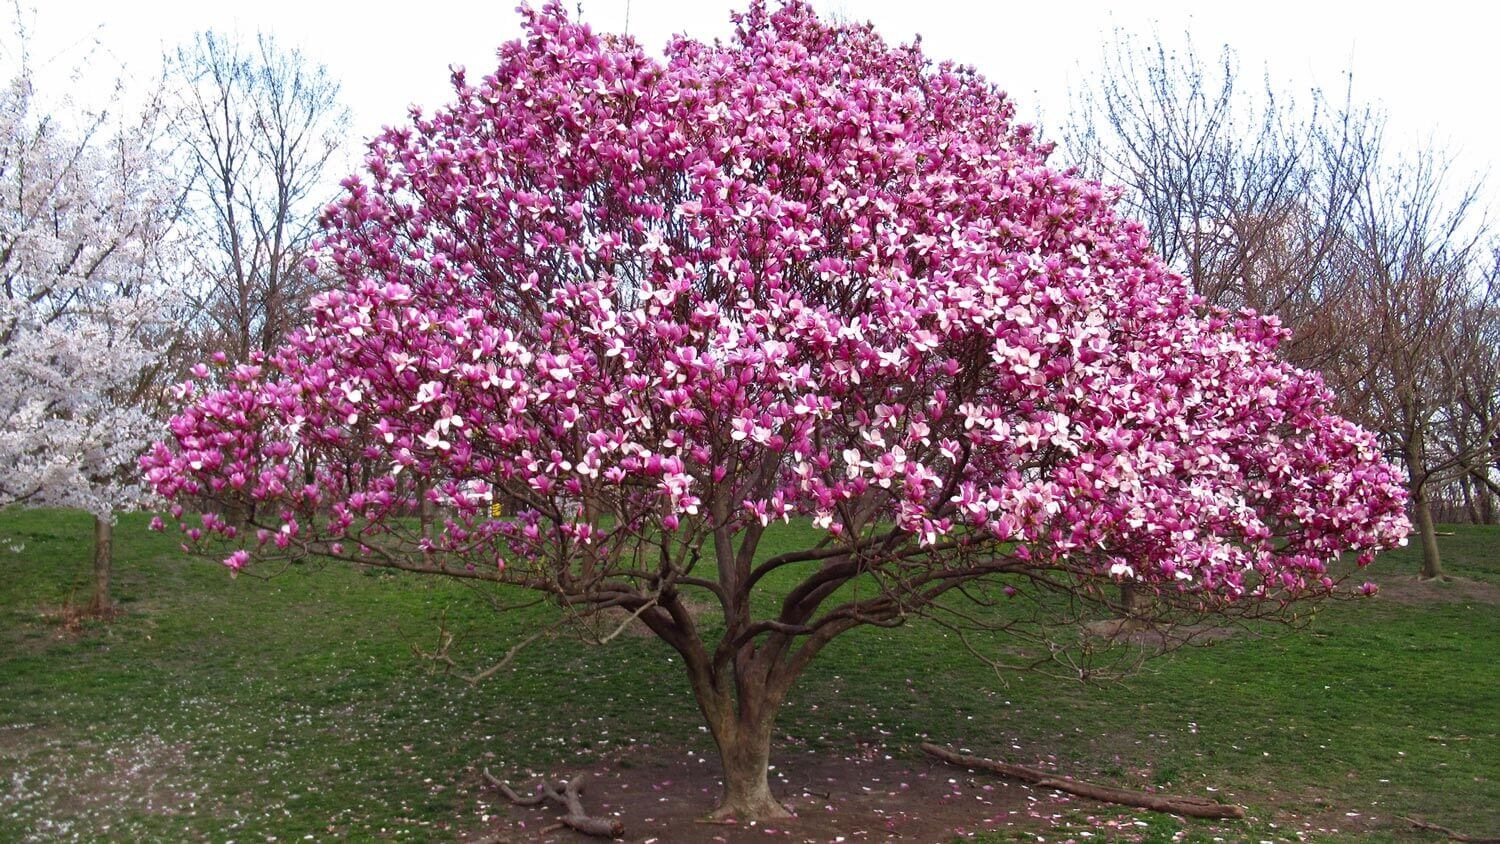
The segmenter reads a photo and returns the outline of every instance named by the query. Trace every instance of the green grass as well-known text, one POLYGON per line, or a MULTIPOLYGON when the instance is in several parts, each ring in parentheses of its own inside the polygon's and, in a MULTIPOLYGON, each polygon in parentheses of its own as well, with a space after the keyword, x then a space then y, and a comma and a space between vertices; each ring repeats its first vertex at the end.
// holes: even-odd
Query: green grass
MULTIPOLYGON (((454 656, 479 667, 544 618, 536 608, 499 616, 473 588, 419 577, 363 574, 343 567, 294 571, 272 580, 230 579, 221 567, 179 554, 173 536, 146 532, 144 517, 126 517, 117 530, 117 593, 124 617, 68 631, 50 615, 76 588, 85 599, 90 520, 77 513, 11 510, 0 514, 0 840, 37 837, 138 839, 355 837, 439 839, 481 826, 472 766, 538 771, 587 760, 711 749, 679 668, 667 647, 649 638, 623 635, 603 649, 563 640, 539 643, 477 688, 433 671, 412 656, 411 641, 430 647, 441 614, 459 637, 454 656)), ((1472 832, 1500 832, 1500 609, 1462 581, 1401 595, 1417 564, 1406 550, 1382 557, 1372 573, 1393 588, 1377 600, 1328 607, 1306 633, 1273 639, 1237 638, 1163 658, 1123 684, 1090 687, 1027 673, 998 678, 935 627, 860 631, 832 644, 796 689, 780 721, 782 745, 845 754, 860 742, 879 742, 918 765, 915 743, 928 738, 1027 763, 1054 755, 1061 770, 1098 781, 1206 795, 1208 787, 1251 808, 1251 822, 1214 826, 1075 802, 1056 832, 1094 830, 1102 823, 1124 824, 1145 840, 1271 839, 1355 824, 1372 840, 1420 840, 1394 819, 1409 814, 1472 832)), ((1457 526, 1442 542, 1451 574, 1500 585, 1500 529, 1457 526)), ((794 525, 768 537, 766 554, 801 541, 794 525)))

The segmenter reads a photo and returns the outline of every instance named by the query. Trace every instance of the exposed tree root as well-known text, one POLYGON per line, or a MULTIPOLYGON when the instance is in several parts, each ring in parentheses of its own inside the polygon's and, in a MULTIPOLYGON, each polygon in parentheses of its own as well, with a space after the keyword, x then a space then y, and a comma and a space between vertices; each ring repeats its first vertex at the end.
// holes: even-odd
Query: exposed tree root
POLYGON ((990 772, 1031 783, 1035 785, 1101 801, 1149 809, 1184 816, 1203 818, 1243 818, 1245 814, 1243 808, 1196 797, 1160 794, 1093 784, 1035 769, 959 753, 930 743, 923 743, 920 748, 928 754, 953 765, 990 772))
POLYGON ((1410 817, 1402 819, 1416 828, 1440 833, 1447 836, 1450 840, 1458 842, 1466 842, 1470 844, 1500 844, 1500 837, 1475 836, 1462 833, 1443 826, 1410 817))
POLYGON ((584 775, 580 774, 568 781, 560 781, 555 784, 545 781, 539 783, 534 794, 527 797, 520 796, 505 783, 484 769, 483 775, 487 782, 496 788, 512 803, 519 806, 535 806, 547 801, 555 802, 566 810, 566 814, 558 819, 561 825, 590 836, 613 838, 624 837, 623 823, 616 819, 590 817, 584 810, 579 796, 584 786, 584 775))
POLYGON ((794 818, 796 814, 767 793, 764 800, 726 803, 717 807, 699 821, 707 824, 738 825, 747 821, 763 821, 784 820, 794 818))

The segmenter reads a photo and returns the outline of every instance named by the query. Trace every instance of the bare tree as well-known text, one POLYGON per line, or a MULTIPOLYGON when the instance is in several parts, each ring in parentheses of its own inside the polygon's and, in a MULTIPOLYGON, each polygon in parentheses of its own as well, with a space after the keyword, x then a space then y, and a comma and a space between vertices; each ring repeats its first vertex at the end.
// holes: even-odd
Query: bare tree
POLYGON ((1064 147, 1074 164, 1090 176, 1121 186, 1127 211, 1147 225, 1157 253, 1189 279, 1210 304, 1277 314, 1294 332, 1285 354, 1300 364, 1318 369, 1329 353, 1332 337, 1323 317, 1342 294, 1348 274, 1340 242, 1357 205, 1358 190, 1379 152, 1382 118, 1368 109, 1355 107, 1347 89, 1342 104, 1332 105, 1315 89, 1304 106, 1278 92, 1268 77, 1256 91, 1245 91, 1235 54, 1227 46, 1213 60, 1200 57, 1188 39, 1180 48, 1169 48, 1159 37, 1146 41, 1117 32, 1097 77, 1075 93, 1072 119, 1064 134, 1064 147))
POLYGON ((271 350, 297 315, 317 280, 301 264, 315 228, 317 213, 334 188, 328 177, 345 139, 349 115, 338 99, 339 87, 323 66, 311 63, 299 50, 284 50, 270 36, 260 35, 248 44, 207 31, 167 58, 179 97, 174 131, 195 177, 189 206, 200 241, 193 250, 199 284, 196 294, 211 331, 235 360, 271 350))
POLYGON ((1447 484, 1462 501, 1463 514, 1475 524, 1494 524, 1496 520, 1495 498, 1500 492, 1495 470, 1500 462, 1500 285, 1495 279, 1500 270, 1500 255, 1491 255, 1487 274, 1464 309, 1447 359, 1456 388, 1456 404, 1447 415, 1446 434, 1455 457, 1455 480, 1447 484))
POLYGON ((1349 413, 1380 433, 1390 449, 1406 466, 1413 512, 1422 543, 1424 578, 1443 575, 1432 510, 1432 490, 1466 476, 1480 463, 1489 464, 1496 430, 1491 412, 1496 346, 1485 334, 1500 287, 1486 250, 1489 234, 1478 202, 1481 186, 1473 179, 1456 188, 1448 158, 1429 149, 1374 172, 1361 192, 1358 215, 1349 233, 1350 294, 1336 314, 1341 341, 1338 358, 1327 370, 1349 413))
POLYGON ((1293 334, 1283 353, 1296 364, 1323 372, 1349 413, 1381 432, 1392 454, 1407 467, 1414 516, 1423 539, 1424 577, 1441 576, 1432 504, 1439 500, 1468 510, 1475 521, 1492 520, 1497 452, 1497 290, 1477 185, 1456 191, 1447 160, 1431 150, 1400 161, 1385 160, 1382 116, 1355 104, 1348 88, 1339 104, 1314 89, 1305 105, 1283 97, 1268 78, 1247 92, 1233 51, 1226 47, 1213 60, 1200 57, 1188 40, 1178 48, 1117 33, 1098 78, 1078 92, 1065 146, 1075 165, 1091 176, 1120 185, 1128 211, 1146 223, 1155 248, 1211 305, 1277 314, 1293 334))
MULTIPOLYGON (((1341 248, 1363 182, 1379 151, 1382 119, 1370 110, 1356 108, 1347 89, 1341 107, 1331 108, 1320 91, 1312 91, 1306 108, 1279 94, 1268 77, 1261 80, 1259 92, 1245 92, 1235 52, 1225 46, 1214 59, 1201 58, 1188 38, 1180 48, 1169 48, 1159 36, 1144 40, 1118 31, 1105 52, 1100 73, 1074 94, 1074 108, 1064 133, 1064 149, 1074 165, 1090 177, 1119 186, 1126 212, 1145 223, 1156 251, 1212 305, 1274 313, 1294 332, 1282 352, 1299 365, 1320 370, 1338 345, 1328 317, 1347 293, 1349 251, 1341 248)), ((1127 618, 1138 619, 1149 610, 1127 584, 1121 588, 1120 604, 1127 618)))

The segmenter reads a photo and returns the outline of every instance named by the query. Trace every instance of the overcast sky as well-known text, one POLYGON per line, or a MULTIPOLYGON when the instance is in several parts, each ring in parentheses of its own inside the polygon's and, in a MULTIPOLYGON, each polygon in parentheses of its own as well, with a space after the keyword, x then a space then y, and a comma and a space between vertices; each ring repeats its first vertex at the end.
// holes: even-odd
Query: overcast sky
MULTIPOLYGON (((1384 106, 1391 119, 1389 140, 1407 147, 1430 137, 1456 153, 1465 171, 1490 171, 1500 130, 1493 88, 1500 79, 1500 4, 1444 2, 1405 3, 1261 2, 962 2, 958 0, 813 0, 818 10, 873 21, 887 40, 906 41, 920 32, 928 55, 972 64, 1012 94, 1023 117, 1055 127, 1067 116, 1069 87, 1098 66, 1103 45, 1116 28, 1174 38, 1190 31, 1201 53, 1211 54, 1226 42, 1239 52, 1243 75, 1252 80, 1264 70, 1282 86, 1302 93, 1314 86, 1342 92, 1346 70, 1353 69, 1355 96, 1384 106)), ((410 102, 430 108, 447 101, 447 65, 461 64, 478 73, 492 68, 494 47, 519 33, 513 0, 482 2, 344 2, 340 0, 219 0, 52 0, 30 11, 32 64, 65 67, 83 50, 94 49, 94 69, 123 63, 131 76, 151 77, 164 50, 207 28, 250 35, 264 30, 322 62, 341 83, 359 137, 402 118, 410 102)), ((657 53, 673 31, 707 39, 729 34, 729 11, 747 0, 583 0, 583 16, 599 30, 628 31, 657 53)), ((91 82, 78 92, 87 99, 91 82)))

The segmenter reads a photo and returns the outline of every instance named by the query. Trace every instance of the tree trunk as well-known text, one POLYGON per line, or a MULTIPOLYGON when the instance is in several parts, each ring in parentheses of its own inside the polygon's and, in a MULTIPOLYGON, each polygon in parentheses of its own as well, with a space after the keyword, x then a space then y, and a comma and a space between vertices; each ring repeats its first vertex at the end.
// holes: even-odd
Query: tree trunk
POLYGON ((1481 518, 1472 488, 1472 479, 1466 474, 1460 478, 1460 485, 1468 517, 1471 524, 1481 524, 1481 518))
POLYGON ((434 536, 433 525, 434 518, 433 507, 428 497, 429 485, 425 479, 416 483, 417 508, 419 523, 419 529, 424 545, 422 556, 424 564, 430 565, 432 561, 432 555, 427 546, 434 536))
POLYGON ((724 771, 724 784, 719 804, 710 817, 714 819, 764 820, 790 817, 791 813, 773 796, 769 784, 769 762, 774 716, 761 719, 761 723, 743 722, 736 717, 731 728, 723 738, 716 735, 724 771))
POLYGON ((112 519, 95 515, 95 541, 93 566, 94 584, 92 597, 89 606, 89 612, 94 615, 105 615, 112 611, 113 607, 110 595, 110 586, 112 570, 112 543, 113 523, 112 519))
POLYGON ((1470 474, 1477 493, 1481 524, 1490 525, 1495 524, 1496 518, 1493 494, 1485 482, 1485 478, 1476 470, 1471 469, 1470 474))
POLYGON ((739 689, 740 704, 737 708, 725 692, 715 687, 699 688, 710 684, 707 678, 693 677, 694 691, 719 750, 723 771, 723 788, 718 805, 709 816, 709 820, 766 820, 791 817, 791 813, 772 794, 769 784, 770 747, 779 701, 773 699, 767 688, 758 684, 744 684, 749 687, 739 689))
POLYGON ((1416 521, 1422 547, 1422 562, 1420 575, 1424 580, 1442 577, 1443 573, 1434 522, 1428 497, 1425 470, 1423 464, 1422 441, 1414 436, 1406 443, 1405 456, 1409 477, 1412 510, 1416 521))
POLYGON ((1434 523, 1429 503, 1421 492, 1414 498, 1412 504, 1416 516, 1422 549, 1422 562, 1420 576, 1424 579, 1432 579, 1442 577, 1443 571, 1434 523))
POLYGON ((1126 619, 1136 619, 1147 615, 1150 611, 1152 602, 1150 596, 1141 592, 1134 583, 1124 582, 1119 586, 1121 610, 1126 619))

